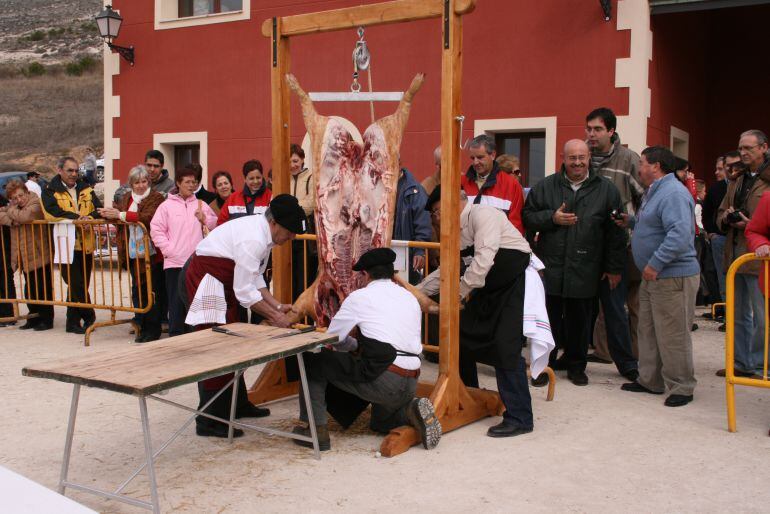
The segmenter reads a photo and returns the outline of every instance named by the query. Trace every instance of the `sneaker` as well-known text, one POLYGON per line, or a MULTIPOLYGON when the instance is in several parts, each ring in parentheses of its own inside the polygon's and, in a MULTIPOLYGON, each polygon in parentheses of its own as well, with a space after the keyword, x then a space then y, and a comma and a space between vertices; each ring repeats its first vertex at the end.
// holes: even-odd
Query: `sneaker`
POLYGON ((407 415, 409 422, 420 434, 423 447, 428 450, 435 448, 438 444, 442 435, 442 428, 433 406, 428 398, 414 398, 407 409, 407 415))

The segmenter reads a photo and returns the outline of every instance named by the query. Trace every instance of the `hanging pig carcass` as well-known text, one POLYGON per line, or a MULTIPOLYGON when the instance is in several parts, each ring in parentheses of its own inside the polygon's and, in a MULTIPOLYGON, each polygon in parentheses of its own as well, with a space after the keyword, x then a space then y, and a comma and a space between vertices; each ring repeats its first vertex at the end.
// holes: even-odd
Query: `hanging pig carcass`
MULTIPOLYGON (((337 120, 317 113, 312 101, 291 73, 286 78, 289 87, 298 96, 312 148, 314 182, 316 186, 316 203, 315 212, 319 266, 317 280, 298 298, 291 315, 296 320, 306 316, 314 318, 319 326, 326 326, 345 298, 353 291, 364 286, 362 273, 352 271, 352 266, 368 249, 390 245, 399 175, 399 150, 411 106, 412 99, 423 83, 424 74, 417 74, 394 113, 371 124, 363 134, 363 145, 355 141, 347 129, 337 120)), ((436 304, 399 278, 399 282, 414 293, 424 311, 436 311, 436 304)))

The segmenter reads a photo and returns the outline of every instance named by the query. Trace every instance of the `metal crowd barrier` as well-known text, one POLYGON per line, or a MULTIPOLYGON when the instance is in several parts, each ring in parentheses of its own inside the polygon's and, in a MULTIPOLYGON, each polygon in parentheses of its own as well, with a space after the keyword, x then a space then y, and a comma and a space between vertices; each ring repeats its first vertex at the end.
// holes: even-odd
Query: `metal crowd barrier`
POLYGON ((151 266, 151 256, 146 254, 130 260, 129 245, 131 234, 135 234, 134 241, 141 241, 145 248, 150 248, 149 231, 140 223, 108 222, 104 220, 93 220, 54 222, 40 220, 4 228, 0 233, 4 287, 0 292, 0 303, 13 305, 13 316, 0 319, 5 322, 31 318, 37 314, 19 315, 18 304, 56 306, 110 310, 110 320, 98 321, 86 329, 84 345, 89 347, 91 332, 100 327, 131 323, 138 335, 140 329, 132 318, 116 319, 117 312, 140 314, 148 312, 153 304, 151 266), (139 290, 137 306, 133 306, 131 273, 125 273, 118 261, 117 237, 122 238, 125 262, 130 264, 135 276, 147 284, 145 296, 139 290), (77 268, 68 257, 74 250, 77 242, 94 242, 85 245, 87 249, 77 268), (24 255, 40 256, 45 264, 35 269, 23 269, 24 255), (78 292, 67 285, 76 273, 90 278, 78 292), (5 240, 14 230, 17 236, 16 268, 12 269, 11 241, 5 240), (64 229, 64 225, 74 226, 75 240, 71 239, 73 229, 64 229), (39 287, 30 287, 30 281, 39 287), (45 267, 50 268, 50 273, 46 273, 45 267))
POLYGON ((726 328, 725 351, 725 370, 728 431, 736 432, 735 394, 735 385, 765 388, 770 388, 770 380, 768 380, 768 344, 770 327, 768 321, 768 295, 764 293, 764 314, 765 320, 763 372, 761 377, 736 377, 734 365, 735 345, 735 276, 741 266, 752 261, 761 261, 764 272, 763 283, 759 285, 763 292, 767 292, 770 281, 770 258, 759 258, 752 253, 743 255, 734 261, 728 270, 726 278, 726 328))

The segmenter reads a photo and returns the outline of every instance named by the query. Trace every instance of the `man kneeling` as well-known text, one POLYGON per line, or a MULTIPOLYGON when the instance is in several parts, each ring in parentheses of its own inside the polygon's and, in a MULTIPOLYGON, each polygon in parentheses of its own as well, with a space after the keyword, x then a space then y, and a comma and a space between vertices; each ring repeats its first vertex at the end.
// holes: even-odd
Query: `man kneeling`
MULTIPOLYGON (((305 356, 309 394, 321 450, 330 450, 330 441, 327 423, 327 409, 344 426, 349 426, 370 402, 372 406, 370 428, 376 432, 387 433, 392 429, 407 424, 411 425, 420 433, 423 446, 429 450, 437 445, 441 436, 441 426, 428 398, 414 398, 420 368, 421 336, 421 312, 418 302, 410 292, 393 282, 395 254, 390 248, 377 248, 364 253, 352 269, 363 274, 366 286, 351 293, 344 301, 329 325, 327 332, 338 336, 340 341, 333 349, 305 356), (356 336, 350 333, 357 329, 356 336)), ((308 421, 304 399, 301 392, 299 401, 301 421, 308 421)), ((294 433, 310 436, 309 428, 296 427, 294 433)), ((313 446, 309 442, 294 440, 296 444, 308 447, 313 446)))

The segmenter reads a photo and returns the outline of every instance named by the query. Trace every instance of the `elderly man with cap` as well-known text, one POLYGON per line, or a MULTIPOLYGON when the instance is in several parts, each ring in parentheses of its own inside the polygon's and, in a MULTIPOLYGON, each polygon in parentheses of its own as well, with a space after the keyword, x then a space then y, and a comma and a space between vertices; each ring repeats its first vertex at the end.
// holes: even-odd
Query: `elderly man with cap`
MULTIPOLYGON (((505 407, 502 422, 488 429, 487 435, 491 437, 511 437, 531 432, 533 428, 533 416, 526 372, 526 364, 522 354, 525 272, 530 262, 531 248, 521 234, 509 221, 504 213, 492 206, 469 203, 465 191, 460 191, 460 242, 464 268, 460 283, 460 294, 463 299, 464 307, 460 314, 460 375, 467 386, 478 387, 476 361, 495 366, 499 394, 505 407)), ((417 287, 431 296, 439 291, 440 269, 436 269, 417 287)))
MULTIPOLYGON (((331 448, 327 422, 327 410, 344 427, 349 426, 368 405, 372 404, 370 429, 385 434, 394 428, 408 424, 418 430, 425 449, 433 449, 441 438, 441 426, 428 398, 414 398, 420 368, 421 336, 421 311, 418 302, 411 293, 393 281, 395 254, 390 248, 377 248, 365 252, 351 269, 364 275, 366 286, 351 293, 344 301, 330 322, 327 333, 337 335, 340 341, 334 347, 306 357, 308 388, 321 451, 331 448)), ((308 419, 304 399, 300 392, 300 419, 307 424, 308 419)), ((307 436, 310 432, 306 426, 297 426, 293 432, 307 436)), ((294 440, 297 445, 312 446, 309 442, 294 440)))
MULTIPOLYGON (((269 291, 263 277, 272 248, 290 241, 306 230, 306 217, 296 198, 285 194, 274 197, 264 215, 242 217, 219 226, 200 242, 184 269, 184 292, 190 301, 186 322, 197 330, 205 329, 217 324, 238 322, 238 305, 251 310, 275 326, 288 327, 290 323, 286 315, 292 305, 279 303, 269 291)), ((270 410, 256 407, 248 401, 245 384, 241 376, 238 388, 236 418, 269 416, 270 410)), ((202 381, 198 385, 200 400, 199 409, 233 378, 230 374, 202 381)), ((196 433, 201 436, 227 437, 228 426, 224 423, 200 416, 196 420, 196 433)), ((216 399, 206 410, 209 415, 228 418, 232 392, 231 388, 216 399)), ((240 437, 244 432, 235 429, 235 436, 240 437)))

